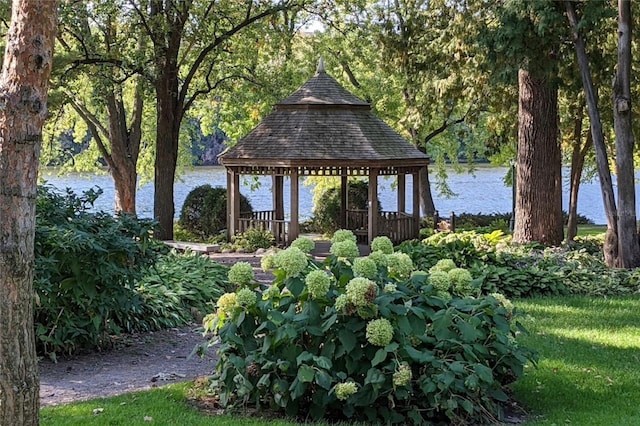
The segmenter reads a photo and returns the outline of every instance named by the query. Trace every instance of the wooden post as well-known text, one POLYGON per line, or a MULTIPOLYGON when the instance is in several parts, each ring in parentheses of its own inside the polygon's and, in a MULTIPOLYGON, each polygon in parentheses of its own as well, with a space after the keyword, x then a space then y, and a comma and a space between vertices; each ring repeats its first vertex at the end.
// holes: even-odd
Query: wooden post
POLYGON ((397 185, 398 183, 397 190, 397 209, 399 213, 405 213, 406 209, 405 201, 406 197, 406 181, 404 172, 397 175, 397 185))
POLYGON ((375 168, 369 168, 369 179, 368 222, 368 244, 371 244, 372 240, 378 235, 378 224, 379 218, 377 186, 378 188, 378 177, 379 169, 375 168))
POLYGON ((280 175, 272 175, 272 183, 274 216, 275 220, 284 220, 284 199, 283 194, 284 186, 283 184, 284 180, 284 176, 280 175))
POLYGON ((228 187, 228 230, 227 234, 229 239, 238 232, 239 228, 240 204, 240 195, 239 188, 240 184, 239 175, 233 168, 228 171, 228 177, 227 181, 228 187))
POLYGON ((348 199, 348 191, 349 187, 348 180, 348 176, 344 175, 345 176, 341 176, 341 205, 339 222, 341 227, 344 229, 347 229, 347 221, 348 199))
POLYGON ((299 236, 299 176, 297 167, 293 167, 291 170, 290 178, 291 180, 290 185, 291 197, 290 195, 291 204, 290 208, 291 218, 291 222, 289 240, 287 243, 290 243, 294 240, 299 236))
POLYGON ((412 175, 413 183, 412 181, 413 199, 412 207, 413 225, 413 238, 419 238, 420 232, 420 189, 419 172, 414 172, 412 175))

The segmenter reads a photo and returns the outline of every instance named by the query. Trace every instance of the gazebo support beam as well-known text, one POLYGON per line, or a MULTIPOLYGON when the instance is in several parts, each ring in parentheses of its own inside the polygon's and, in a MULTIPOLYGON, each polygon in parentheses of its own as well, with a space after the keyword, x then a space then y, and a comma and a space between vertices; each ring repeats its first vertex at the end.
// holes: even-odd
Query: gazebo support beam
POLYGON ((340 216, 339 220, 340 225, 343 229, 347 229, 347 221, 348 199, 348 188, 349 190, 348 176, 344 175, 341 178, 341 193, 340 216))
POLYGON ((369 184, 368 192, 369 190, 368 205, 368 244, 371 244, 372 241, 378 234, 379 211, 378 206, 378 176, 379 170, 376 168, 369 168, 369 184))
POLYGON ((290 187, 291 194, 290 199, 290 203, 291 223, 289 233, 289 241, 286 243, 290 243, 294 240, 299 237, 299 174, 298 169, 299 168, 295 167, 291 169, 290 180, 291 178, 290 187))
POLYGON ((404 173, 399 173, 397 177, 397 209, 399 213, 404 213, 406 210, 406 181, 404 173))
POLYGON ((412 184, 413 196, 413 200, 412 204, 413 210, 413 214, 414 238, 419 238, 420 232, 420 185, 419 172, 414 172, 412 175, 413 180, 412 184))
POLYGON ((228 240, 238 232, 239 228, 240 206, 240 193, 239 189, 240 185, 239 174, 234 169, 230 168, 227 174, 227 236, 228 240))
POLYGON ((284 190, 284 176, 280 175, 273 175, 272 178, 273 207, 275 217, 274 215, 275 220, 284 220, 284 198, 283 194, 284 190))

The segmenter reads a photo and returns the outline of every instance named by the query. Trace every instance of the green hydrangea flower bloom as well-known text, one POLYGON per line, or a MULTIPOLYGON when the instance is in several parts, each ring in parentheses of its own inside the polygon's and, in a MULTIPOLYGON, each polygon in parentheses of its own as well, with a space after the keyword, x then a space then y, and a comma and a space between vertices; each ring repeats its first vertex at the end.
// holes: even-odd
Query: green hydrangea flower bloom
POLYGON ((436 270, 431 272, 428 279, 429 284, 431 284, 437 292, 442 291, 448 291, 451 286, 451 281, 449 277, 448 273, 440 270, 436 270))
POLYGON ((274 260, 277 267, 281 268, 286 274, 286 278, 296 277, 302 273, 308 266, 308 260, 307 256, 303 251, 296 247, 290 247, 277 253, 274 260))
POLYGON ((378 267, 388 267, 387 254, 379 250, 378 251, 374 251, 369 254, 368 258, 374 261, 378 267))
POLYGON ((345 309, 348 303, 349 302, 347 297, 346 294, 341 294, 336 298, 335 303, 335 308, 337 311, 341 311, 345 309))
POLYGON ((506 310, 508 315, 510 316, 513 314, 514 306, 512 302, 502 294, 500 293, 491 293, 490 296, 494 297, 505 309, 506 310))
POLYGON ((357 307, 365 306, 373 302, 373 301, 377 295, 377 285, 372 281, 363 277, 356 277, 349 281, 346 286, 346 292, 345 294, 348 302, 357 307))
POLYGON ((452 295, 447 291, 439 291, 435 294, 439 297, 445 300, 446 301, 448 301, 452 299, 452 295))
POLYGON ((312 240, 306 237, 299 237, 291 243, 291 247, 296 247, 298 248, 305 253, 310 253, 315 247, 315 242, 312 240))
POLYGON ((465 269, 459 268, 453 268, 448 273, 451 284, 455 292, 460 295, 464 296, 471 295, 474 291, 472 284, 472 277, 469 271, 465 269))
POLYGON ((371 251, 381 251, 386 254, 392 254, 394 249, 392 241, 388 237, 384 236, 379 236, 374 238, 371 244, 371 251))
POLYGON ((254 273, 253 268, 251 264, 247 262, 237 262, 232 266, 228 272, 228 278, 230 282, 240 285, 240 286, 248 284, 254 280, 254 273))
POLYGON ((268 272, 269 271, 275 267, 275 260, 274 262, 275 256, 272 254, 267 254, 262 257, 260 262, 262 271, 264 272, 268 272))
POLYGON ((407 386, 410 384, 412 377, 412 373, 411 369, 408 364, 403 364, 399 366, 398 370, 395 371, 393 375, 393 387, 399 387, 407 386))
POLYGON ((377 264, 372 259, 366 258, 355 258, 353 265, 353 271, 356 276, 372 279, 376 277, 378 271, 377 268, 377 264))
POLYGON ((217 307, 226 313, 230 313, 234 310, 237 305, 237 297, 236 293, 225 293, 218 299, 217 303, 217 307))
POLYGON ((375 346, 379 346, 383 347, 388 345, 391 341, 393 336, 393 328, 390 322, 385 318, 380 318, 369 322, 366 327, 366 338, 369 343, 375 346))
POLYGON ((336 397, 340 400, 347 400, 351 396, 357 393, 358 389, 357 388, 357 384, 354 382, 346 382, 344 383, 340 383, 335 385, 335 391, 336 397))
POLYGON ((330 253, 337 257, 350 258, 355 258, 360 255, 359 250, 355 241, 347 240, 332 243, 330 249, 330 253))
POLYGON ((280 296, 280 289, 275 285, 271 285, 265 290, 264 291, 262 297, 263 300, 269 300, 277 297, 280 296))
POLYGON ((387 285, 386 283, 383 289, 383 292, 389 294, 395 293, 397 290, 397 285, 393 283, 388 283, 387 285))
POLYGON ((309 294, 312 299, 318 299, 324 297, 330 289, 330 280, 325 271, 321 270, 314 270, 309 273, 306 277, 305 281, 309 294))
POLYGON ((388 269, 390 274, 392 274, 402 278, 408 278, 411 274, 414 268, 413 262, 407 253, 397 252, 387 255, 388 269))
POLYGON ((430 274, 436 271, 450 272, 449 271, 457 267, 453 261, 454 260, 448 259, 441 259, 432 267, 429 270, 430 274))
POLYGON ((249 307, 255 305, 257 298, 255 292, 248 288, 243 288, 238 290, 236 294, 236 301, 237 305, 245 307, 249 307))
POLYGON ((333 243, 347 241, 353 241, 355 244, 357 241, 357 239, 355 235, 351 230, 346 230, 342 229, 335 231, 335 232, 331 239, 332 244, 333 243))

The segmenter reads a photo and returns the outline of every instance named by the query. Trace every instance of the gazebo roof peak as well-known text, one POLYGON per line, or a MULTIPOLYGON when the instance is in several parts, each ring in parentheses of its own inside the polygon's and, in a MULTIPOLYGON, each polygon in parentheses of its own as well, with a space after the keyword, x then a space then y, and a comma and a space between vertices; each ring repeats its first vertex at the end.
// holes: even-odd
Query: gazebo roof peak
POLYGON ((317 69, 317 73, 324 73, 326 72, 323 58, 321 57, 320 56, 318 63, 317 69))

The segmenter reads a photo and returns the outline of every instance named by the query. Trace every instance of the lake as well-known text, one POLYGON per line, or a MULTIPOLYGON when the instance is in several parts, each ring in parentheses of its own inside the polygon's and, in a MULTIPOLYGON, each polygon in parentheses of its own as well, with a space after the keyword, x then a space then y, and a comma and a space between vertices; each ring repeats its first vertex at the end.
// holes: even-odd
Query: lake
MULTIPOLYGON (((432 184, 435 205, 442 215, 447 215, 452 211, 458 213, 506 213, 512 210, 512 189, 504 185, 503 181, 508 169, 503 167, 494 167, 481 165, 471 174, 465 173, 459 174, 449 169, 449 185, 456 196, 449 198, 439 195, 432 184)), ((69 188, 78 193, 96 186, 100 187, 104 192, 95 203, 95 209, 113 213, 114 187, 109 175, 73 174, 58 176, 49 169, 41 173, 41 178, 60 189, 69 188)), ((192 189, 203 184, 226 187, 226 175, 224 167, 198 167, 188 170, 175 182, 174 197, 177 219, 185 198, 192 189)), ((605 223, 604 209, 598 180, 581 185, 578 206, 578 212, 599 224, 605 223)), ((241 191, 251 202, 254 210, 268 210, 272 208, 271 177, 258 177, 261 187, 251 191, 252 178, 244 177, 241 191)), ((153 183, 148 183, 138 187, 137 198, 137 210, 140 217, 149 218, 153 216, 153 183)), ((393 186, 393 179, 383 177, 380 181, 379 195, 383 210, 396 210, 396 192, 393 186)), ((312 187, 300 184, 300 213, 301 221, 312 216, 312 187)), ((564 175, 563 206, 567 211, 569 186, 566 169, 564 175)), ((411 186, 411 176, 407 176, 407 210, 411 212, 412 203, 411 186)), ((289 193, 288 180, 285 180, 285 211, 289 212, 289 193)))

